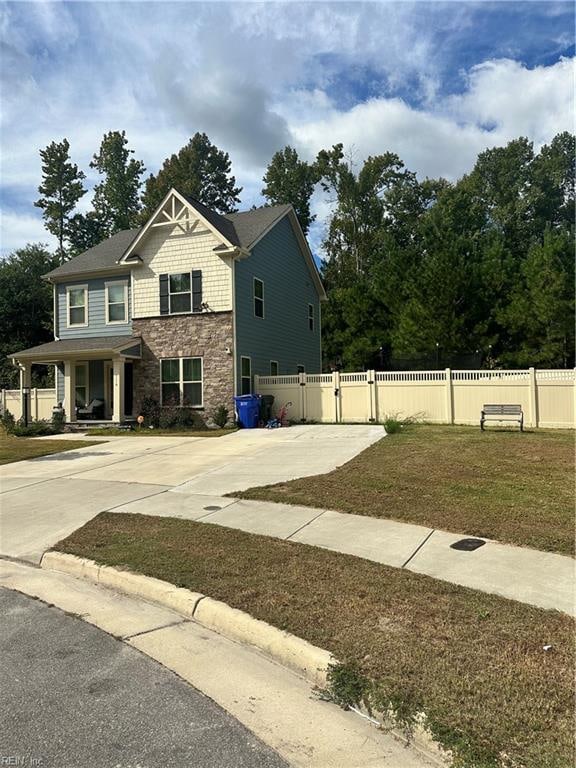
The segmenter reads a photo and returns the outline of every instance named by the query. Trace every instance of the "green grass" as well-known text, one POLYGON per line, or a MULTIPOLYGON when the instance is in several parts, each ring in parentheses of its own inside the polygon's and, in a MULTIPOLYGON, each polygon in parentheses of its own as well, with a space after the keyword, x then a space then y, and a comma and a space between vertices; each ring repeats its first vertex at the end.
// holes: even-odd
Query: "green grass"
POLYGON ((94 441, 64 440, 52 439, 44 439, 17 437, 0 432, 0 465, 38 457, 65 451, 76 450, 84 447, 97 445, 100 442, 94 441))
POLYGON ((497 765, 498 756, 505 752, 514 766, 525 768, 567 768, 573 765, 573 717, 574 683, 573 621, 559 612, 547 611, 347 555, 216 526, 169 518, 103 513, 56 546, 59 550, 149 575, 212 596, 326 649, 375 683, 383 703, 390 702, 407 717, 423 710, 439 740, 448 748, 457 746, 466 766, 480 768, 497 765), (542 647, 551 642, 551 651, 542 647))
POLYGON ((144 437, 159 436, 200 437, 222 437, 233 433, 237 429, 208 429, 204 430, 184 429, 180 430, 174 429, 164 429, 158 428, 152 429, 146 428, 130 430, 124 430, 112 427, 108 428, 104 427, 102 428, 88 428, 86 432, 90 435, 103 436, 127 436, 131 437, 138 436, 144 437))
POLYGON ((409 425, 372 446, 346 464, 327 474, 304 478, 235 493, 239 497, 333 509, 344 512, 396 520, 566 554, 574 554, 574 433, 560 430, 520 431, 491 429, 483 433, 477 428, 422 425, 409 425))

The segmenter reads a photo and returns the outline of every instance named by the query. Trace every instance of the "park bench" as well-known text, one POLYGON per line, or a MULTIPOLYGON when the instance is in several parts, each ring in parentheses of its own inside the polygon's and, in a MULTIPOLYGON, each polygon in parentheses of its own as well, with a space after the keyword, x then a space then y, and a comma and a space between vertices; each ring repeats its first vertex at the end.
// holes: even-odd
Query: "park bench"
POLYGON ((514 421, 519 423, 520 427, 520 431, 523 431, 523 414, 521 405, 511 404, 485 404, 481 412, 480 429, 484 431, 484 425, 486 421, 514 421))

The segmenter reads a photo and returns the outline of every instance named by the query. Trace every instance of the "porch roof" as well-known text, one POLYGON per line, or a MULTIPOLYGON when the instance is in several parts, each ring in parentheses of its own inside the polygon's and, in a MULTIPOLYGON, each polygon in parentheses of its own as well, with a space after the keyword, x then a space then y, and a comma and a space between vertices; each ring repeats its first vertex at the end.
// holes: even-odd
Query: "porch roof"
POLYGON ((74 357, 92 358, 98 355, 118 355, 133 358, 141 358, 141 338, 137 336, 124 336, 112 336, 88 338, 74 338, 57 340, 10 354, 8 357, 19 361, 50 362, 56 362, 74 357))

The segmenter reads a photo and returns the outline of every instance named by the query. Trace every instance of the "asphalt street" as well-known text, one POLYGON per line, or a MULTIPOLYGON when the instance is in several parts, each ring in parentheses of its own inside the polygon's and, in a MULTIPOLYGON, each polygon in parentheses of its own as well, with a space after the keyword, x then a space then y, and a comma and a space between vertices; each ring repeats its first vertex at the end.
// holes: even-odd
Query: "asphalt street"
POLYGON ((0 589, 0 724, 0 765, 35 766, 46 768, 278 768, 288 766, 281 758, 211 700, 156 662, 90 624, 39 601, 6 589, 0 589))

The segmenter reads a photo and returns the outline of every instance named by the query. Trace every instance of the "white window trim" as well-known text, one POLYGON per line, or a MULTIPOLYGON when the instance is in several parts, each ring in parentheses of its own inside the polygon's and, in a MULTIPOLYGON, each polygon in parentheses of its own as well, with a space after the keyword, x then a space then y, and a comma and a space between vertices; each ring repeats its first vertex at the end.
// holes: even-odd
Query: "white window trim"
POLYGON ((86 327, 90 324, 88 322, 89 314, 89 297, 88 284, 82 284, 80 285, 72 285, 66 286, 66 305, 67 309, 66 316, 66 324, 68 328, 75 328, 86 327), (73 290, 83 290, 85 293, 85 303, 84 307, 85 311, 85 323, 70 323, 70 292, 73 290))
POLYGON ((176 272, 168 273, 168 315, 183 315, 192 313, 192 303, 193 299, 192 292, 192 276, 191 271, 185 272, 176 272), (190 287, 189 291, 171 292, 170 287, 170 276, 183 275, 188 273, 190 282, 190 287), (172 295, 178 296, 189 293, 190 297, 190 310, 175 312, 172 311, 171 299, 172 295))
POLYGON ((279 375, 279 364, 277 360, 270 360, 270 376, 279 375), (276 374, 273 374, 272 371, 272 365, 275 364, 276 366, 277 371, 276 374))
POLYGON ((240 391, 242 392, 243 388, 242 385, 243 379, 250 378, 250 392, 246 394, 252 394, 252 370, 251 357, 247 356, 240 356, 240 391), (248 360, 250 365, 250 372, 249 377, 243 375, 242 368, 242 360, 248 360))
POLYGON ((90 403, 89 378, 89 361, 80 361, 74 363, 74 399, 76 404, 76 389, 78 385, 77 383, 76 368, 81 366, 85 368, 86 372, 85 377, 86 384, 85 385, 86 393, 86 397, 85 408, 90 403))
POLYGON ((204 409, 204 371, 203 356, 196 355, 191 357, 174 357, 160 358, 160 402, 161 406, 164 406, 163 397, 163 383, 177 383, 179 388, 179 398, 180 404, 176 407, 187 407, 193 409, 204 409), (184 359, 188 359, 192 360, 197 359, 201 360, 201 377, 200 382, 192 382, 186 381, 186 383, 200 383, 201 387, 201 401, 200 405, 183 406, 183 399, 184 386, 183 373, 183 363, 184 359), (179 378, 178 382, 162 382, 162 360, 179 360, 179 378))
POLYGON ((128 323, 128 280, 120 280, 116 281, 105 282, 105 325, 119 325, 128 323), (125 311, 123 320, 113 321, 109 320, 109 286, 115 287, 122 286, 124 289, 124 305, 125 311))
POLYGON ((314 332, 315 328, 315 316, 314 305, 309 303, 308 306, 308 325, 309 331, 314 332))
POLYGON ((257 277, 253 277, 253 314, 256 319, 261 320, 265 319, 266 314, 265 307, 265 286, 264 281, 257 277), (256 283, 257 282, 261 283, 262 287, 262 298, 256 297, 256 293, 255 289, 256 283), (262 302, 262 317, 256 314, 255 308, 257 300, 262 302))

